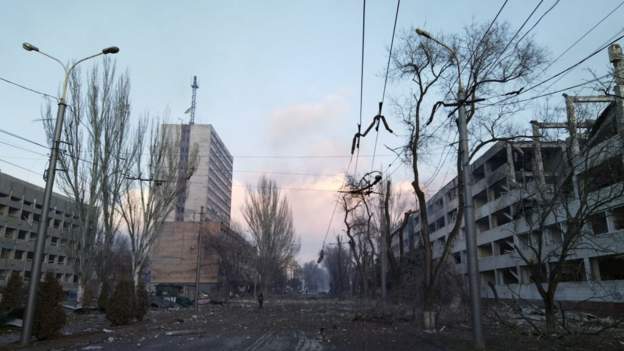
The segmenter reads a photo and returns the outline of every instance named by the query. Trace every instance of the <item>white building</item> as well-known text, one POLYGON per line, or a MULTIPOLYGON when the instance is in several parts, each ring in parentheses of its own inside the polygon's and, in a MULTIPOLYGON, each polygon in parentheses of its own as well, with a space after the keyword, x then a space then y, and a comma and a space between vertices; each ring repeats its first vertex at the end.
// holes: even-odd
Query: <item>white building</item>
MULTIPOLYGON (((556 253, 566 239, 566 210, 579 209, 579 193, 588 194, 588 202, 607 199, 600 194, 617 194, 592 210, 580 240, 564 264, 561 281, 555 298, 564 301, 624 302, 624 198, 622 188, 624 184, 624 118, 616 103, 611 103, 595 121, 587 121, 588 132, 578 137, 582 156, 574 158, 575 169, 573 181, 580 182, 581 174, 585 184, 566 184, 565 174, 569 174, 568 152, 575 153, 570 139, 551 142, 520 141, 509 143, 499 142, 472 163, 472 193, 474 201, 479 270, 481 277, 481 296, 493 298, 495 293, 502 298, 541 299, 533 282, 534 277, 518 251, 529 257, 536 254, 531 249, 538 246, 546 252, 556 253), (535 202, 544 197, 539 191, 567 191, 571 199, 564 205, 558 205, 537 229, 533 220, 537 207, 535 202)), ((439 257, 454 224, 457 213, 457 180, 456 177, 428 200, 429 231, 435 257, 439 257)), ((459 274, 466 274, 466 247, 463 226, 451 247, 450 258, 459 274)), ((404 249, 409 252, 420 245, 420 217, 415 213, 404 231, 404 249)), ((557 260, 557 256, 546 259, 546 272, 557 260)), ((392 245, 395 254, 399 252, 398 235, 392 245)))
POLYGON ((194 147, 198 150, 198 160, 197 167, 187 183, 187 191, 179 194, 175 210, 169 214, 167 221, 199 221, 199 213, 202 206, 208 220, 229 224, 230 220, 232 185, 233 158, 211 124, 165 124, 163 129, 172 136, 180 136, 180 164, 186 164, 194 147))

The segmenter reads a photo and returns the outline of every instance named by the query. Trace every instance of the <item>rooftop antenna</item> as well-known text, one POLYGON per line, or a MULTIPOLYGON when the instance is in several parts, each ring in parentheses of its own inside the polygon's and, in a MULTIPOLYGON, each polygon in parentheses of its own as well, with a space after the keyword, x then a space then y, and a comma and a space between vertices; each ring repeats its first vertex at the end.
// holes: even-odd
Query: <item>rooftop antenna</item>
POLYGON ((193 76, 193 82, 191 86, 192 90, 192 101, 190 109, 190 120, 189 124, 192 125, 194 124, 195 120, 196 99, 196 92, 199 87, 197 81, 197 76, 193 76))

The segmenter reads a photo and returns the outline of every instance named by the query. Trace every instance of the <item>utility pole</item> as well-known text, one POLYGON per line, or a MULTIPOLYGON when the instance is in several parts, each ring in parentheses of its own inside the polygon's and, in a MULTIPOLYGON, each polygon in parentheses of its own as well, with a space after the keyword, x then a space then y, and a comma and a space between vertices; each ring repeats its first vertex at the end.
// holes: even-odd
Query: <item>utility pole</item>
POLYGON ((462 174, 463 188, 465 231, 465 236, 467 255, 467 265, 469 280, 469 287, 471 303, 472 330, 473 336, 474 348, 480 350, 485 349, 485 345, 482 331, 481 312, 480 279, 478 264, 477 242, 476 237, 474 208, 471 185, 472 174, 471 170, 468 143, 467 120, 465 107, 466 99, 461 77, 461 64, 456 52, 446 44, 438 40, 426 31, 420 29, 416 29, 417 34, 434 42, 448 50, 455 62, 457 70, 458 92, 458 119, 460 159, 462 174))
POLYGON ((618 44, 614 44, 609 47, 609 58, 614 68, 614 75, 615 85, 614 89, 616 108, 616 124, 619 136, 624 136, 624 55, 621 46, 618 44))
POLYGON ((342 276, 342 245, 340 237, 340 235, 337 235, 337 249, 338 247, 337 257, 338 263, 337 261, 338 271, 337 273, 338 277, 338 283, 336 289, 336 293, 338 296, 342 296, 342 292, 344 284, 343 285, 342 276))
POLYGON ((200 216, 197 235, 197 250, 195 282, 195 301, 194 308, 197 313, 199 309, 199 300, 200 294, 199 296, 200 279, 201 259, 202 243, 201 239, 204 219, 204 208, 205 207, 201 206, 200 211, 200 216))
POLYGON ((22 332, 21 337, 21 344, 26 345, 30 342, 35 312, 36 299, 41 275, 41 268, 42 264, 48 225, 49 213, 55 177, 57 160, 58 158, 65 113, 67 105, 66 102, 67 88, 70 75, 74 68, 80 63, 95 57, 108 54, 115 54, 119 52, 119 48, 115 47, 109 47, 104 49, 100 52, 77 61, 68 67, 58 59, 40 50, 34 45, 27 43, 23 43, 22 47, 29 52, 37 52, 55 61, 61 65, 65 73, 61 96, 58 100, 58 106, 55 126, 47 172, 45 174, 44 178, 46 182, 43 199, 41 218, 38 227, 38 232, 35 244, 35 249, 31 269, 31 275, 28 292, 28 298, 24 315, 22 332))
POLYGON ((388 256, 388 252, 387 242, 390 223, 389 222, 389 200, 390 194, 391 182, 392 181, 388 180, 386 186, 384 197, 384 201, 382 207, 382 228, 381 232, 382 236, 381 241, 381 273, 382 295, 382 300, 384 303, 387 299, 387 278, 388 256))
POLYGON ((465 236, 467 255, 467 264, 469 279, 469 286, 471 302, 472 329, 475 348, 480 350, 485 348, 482 330, 481 313, 480 280, 478 261, 477 242, 476 238, 474 205, 471 186, 472 176, 469 155, 467 129, 467 121, 464 100, 465 102, 465 92, 459 78, 458 100, 458 123, 460 139, 460 154, 461 156, 464 204, 465 236))

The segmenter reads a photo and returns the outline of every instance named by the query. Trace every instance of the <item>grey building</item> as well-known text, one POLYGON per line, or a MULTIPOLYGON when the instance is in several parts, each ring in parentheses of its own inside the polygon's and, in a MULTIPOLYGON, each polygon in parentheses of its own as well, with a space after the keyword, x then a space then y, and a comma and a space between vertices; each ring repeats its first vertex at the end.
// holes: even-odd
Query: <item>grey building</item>
MULTIPOLYGON (((623 117, 616 113, 616 104, 612 102, 595 121, 586 121, 587 132, 580 133, 576 145, 572 139, 543 142, 539 139, 495 144, 472 163, 472 192, 474 201, 479 268, 481 277, 481 293, 483 297, 494 297, 494 291, 502 298, 540 299, 531 272, 519 252, 530 257, 532 248, 539 247, 547 252, 556 253, 566 239, 566 211, 574 211, 581 206, 578 189, 586 195, 585 203, 603 202, 593 209, 574 249, 563 265, 562 278, 555 298, 566 301, 624 302, 624 210, 624 142, 623 117), (534 221, 535 200, 553 191, 565 191, 569 188, 569 202, 557 205, 537 230, 534 221), (574 181, 586 180, 581 184, 565 186, 566 167, 574 167, 574 181)), ((429 220, 428 227, 435 257, 440 257, 457 215, 457 177, 444 186, 430 198, 427 204, 429 220)), ((466 247, 463 226, 452 246, 450 259, 459 274, 466 274, 466 247)), ((404 232, 404 247, 411 251, 420 245, 420 216, 414 214, 404 232)), ((547 260, 546 271, 557 258, 553 256, 547 260)), ((392 244, 396 253, 400 248, 396 239, 392 244)), ((531 122, 538 127, 540 122, 531 122)))
MULTIPOLYGON (((198 164, 193 174, 186 183, 186 191, 180 193, 177 198, 175 210, 169 215, 167 221, 199 221, 198 213, 203 205, 208 220, 230 224, 232 184, 233 157, 211 124, 165 124, 164 129, 172 136, 180 136, 180 161, 185 164, 195 146, 198 152, 198 164)), ((181 186, 184 181, 180 178, 181 186)))
MULTIPOLYGON (((6 174, 0 172, 0 285, 4 286, 12 272, 19 272, 25 280, 29 280, 31 276, 31 268, 37 231, 41 216, 44 189, 6 174)), ((72 233, 76 233, 80 227, 79 219, 74 213, 75 206, 73 200, 57 194, 52 196, 48 233, 45 247, 42 272, 53 272, 66 290, 72 290, 77 288, 78 278, 74 270, 77 262, 72 252, 76 243, 73 239, 72 233)))

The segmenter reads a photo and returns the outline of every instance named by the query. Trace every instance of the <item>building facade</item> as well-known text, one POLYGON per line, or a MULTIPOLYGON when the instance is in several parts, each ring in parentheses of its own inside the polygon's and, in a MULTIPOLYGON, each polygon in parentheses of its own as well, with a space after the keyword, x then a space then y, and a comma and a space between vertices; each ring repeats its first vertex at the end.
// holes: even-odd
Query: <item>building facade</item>
MULTIPOLYGON (((472 163, 472 192, 474 203, 479 268, 481 279, 481 293, 483 297, 519 298, 541 300, 534 283, 535 277, 526 262, 537 257, 537 249, 544 256, 547 273, 557 261, 557 255, 562 245, 567 245, 567 217, 585 207, 593 211, 587 214, 581 237, 573 243, 574 248, 563 264, 560 283, 555 297, 560 301, 624 302, 624 130, 621 115, 617 113, 616 103, 611 103, 595 121, 588 121, 587 130, 575 140, 571 139, 545 142, 539 140, 497 143, 472 163), (552 211, 540 218, 538 200, 553 198, 552 192, 567 191, 566 201, 554 203, 552 211), (566 178, 574 166, 573 177, 566 178)), ((435 257, 440 257, 456 218, 458 202, 457 181, 456 177, 431 197, 427 203, 429 220, 428 227, 435 257)), ((467 274, 465 235, 462 221, 461 229, 451 246, 450 260, 460 274, 467 274)), ((420 245, 420 223, 418 214, 413 214, 404 232, 404 248, 412 250, 420 245)), ((396 253, 400 248, 396 239, 392 244, 396 253)))
POLYGON ((180 137, 180 163, 186 163, 192 155, 193 150, 197 149, 197 167, 190 179, 180 179, 180 182, 186 182, 186 191, 180 193, 177 198, 175 210, 169 215, 167 221, 175 221, 179 222, 199 220, 198 215, 200 210, 203 206, 208 220, 229 224, 231 207, 233 158, 211 124, 165 124, 164 128, 166 132, 173 137, 180 137))
MULTIPOLYGON (((31 268, 37 231, 41 216, 44 189, 0 172, 0 286, 6 285, 11 272, 18 272, 27 282, 31 277, 31 268)), ((61 195, 53 194, 51 205, 48 232, 44 252, 42 273, 52 272, 63 286, 65 290, 76 290, 78 283, 78 275, 74 273, 77 263, 73 248, 75 248, 74 233, 78 233, 80 229, 80 223, 75 211, 75 205, 72 200, 61 195)))

